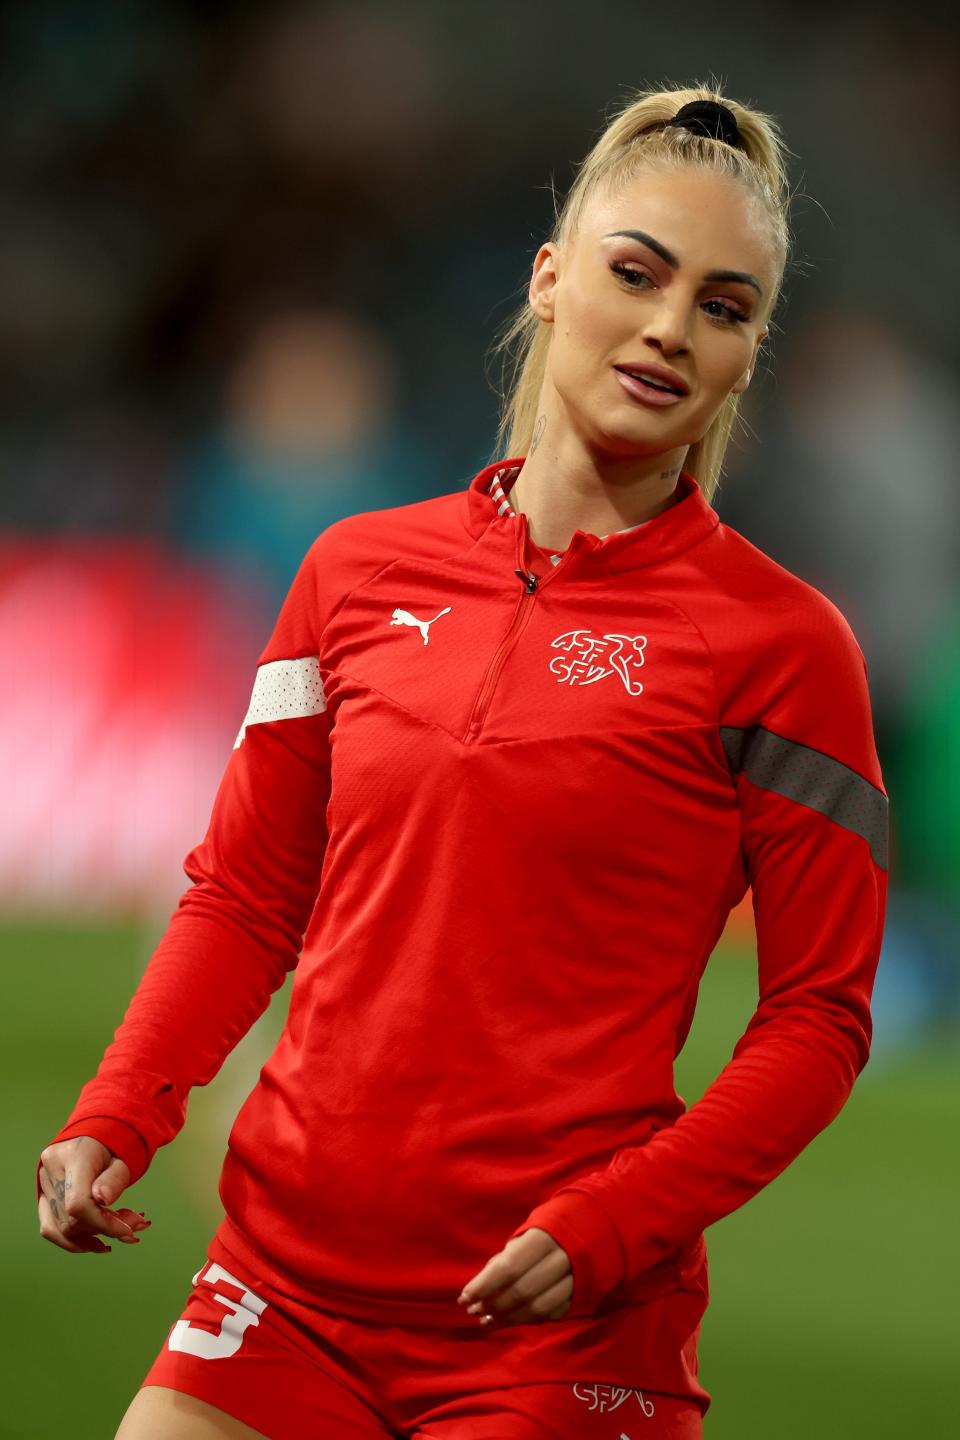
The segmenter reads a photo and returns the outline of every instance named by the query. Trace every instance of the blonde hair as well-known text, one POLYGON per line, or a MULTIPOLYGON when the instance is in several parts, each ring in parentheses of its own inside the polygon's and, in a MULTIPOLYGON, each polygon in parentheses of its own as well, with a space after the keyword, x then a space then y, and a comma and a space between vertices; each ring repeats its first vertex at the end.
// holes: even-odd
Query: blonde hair
MULTIPOLYGON (((716 86, 694 85, 683 89, 659 88, 634 93, 609 124, 582 163, 560 211, 554 194, 553 242, 564 246, 577 232, 586 204, 597 192, 610 193, 643 172, 664 172, 681 166, 695 165, 739 180, 762 205, 769 221, 775 264, 774 286, 768 305, 768 325, 778 299, 790 253, 789 196, 785 156, 790 153, 772 116, 725 97, 716 86), (680 126, 664 126, 684 104, 697 100, 716 100, 727 106, 737 119, 741 148, 698 135, 680 126)), ((526 300, 507 325, 490 353, 507 355, 517 341, 508 391, 498 390, 501 408, 495 450, 489 462, 528 455, 554 327, 541 319, 526 300)), ((719 487, 725 454, 738 411, 739 395, 728 394, 703 437, 689 447, 683 469, 695 477, 708 502, 719 487)))

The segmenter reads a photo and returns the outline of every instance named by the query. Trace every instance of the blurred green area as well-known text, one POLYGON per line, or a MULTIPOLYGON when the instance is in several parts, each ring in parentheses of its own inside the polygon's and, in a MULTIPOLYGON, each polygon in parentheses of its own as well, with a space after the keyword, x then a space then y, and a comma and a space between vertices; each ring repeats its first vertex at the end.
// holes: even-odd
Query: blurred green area
MULTIPOLYGON (((842 1114, 769 1188, 708 1232, 712 1298, 700 1337, 701 1376, 715 1400, 704 1429, 711 1440, 790 1440, 944 1436, 954 1407, 955 1323, 958 1068, 946 1041, 868 1064, 842 1114)), ((213 1084, 192 1094, 186 1127, 174 1144, 160 1151, 146 1177, 123 1197, 155 1222, 138 1247, 116 1244, 106 1256, 68 1254, 39 1238, 33 1183, 38 1152, 64 1121, 82 1083, 93 1074, 159 935, 133 926, 75 928, 9 923, 0 927, 7 977, 3 1054, 11 1185, 3 1194, 5 1303, 0 1338, 9 1378, 0 1435, 108 1440, 182 1306, 221 1210, 216 1185, 230 1124, 282 1029, 290 983, 227 1061, 213 1084)), ((756 1002, 755 956, 724 938, 708 966, 695 1023, 678 1068, 678 1090, 691 1104, 726 1061, 756 1002)))

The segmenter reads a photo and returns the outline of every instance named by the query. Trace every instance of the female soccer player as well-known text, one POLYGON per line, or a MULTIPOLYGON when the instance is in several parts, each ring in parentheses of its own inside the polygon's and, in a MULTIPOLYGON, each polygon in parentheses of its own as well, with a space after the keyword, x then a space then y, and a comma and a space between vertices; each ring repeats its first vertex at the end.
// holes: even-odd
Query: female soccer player
POLYGON ((881 941, 887 884, 887 801, 876 754, 863 653, 832 601, 723 524, 711 504, 731 428, 767 333, 789 253, 783 148, 771 118, 699 86, 641 92, 616 116, 582 165, 550 240, 537 250, 526 304, 506 337, 522 339, 522 365, 500 426, 500 457, 454 493, 335 522, 310 545, 265 650, 205 838, 183 862, 190 881, 111 1045, 37 1169, 40 1234, 70 1252, 105 1251, 102 1235, 135 1244, 143 1217, 114 1203, 182 1127, 190 1087, 207 1083, 295 967, 288 1022, 230 1134, 219 1190, 226 1211, 186 1300, 119 1428, 121 1440, 257 1436, 429 1440, 649 1440, 698 1436, 711 1397, 698 1379, 697 1342, 708 1295, 704 1229, 764 1188, 840 1110, 869 1054, 871 989, 881 941), (673 1089, 673 1064, 691 1025, 700 978, 729 913, 750 886, 758 936, 759 1005, 723 1072, 689 1110, 673 1089))

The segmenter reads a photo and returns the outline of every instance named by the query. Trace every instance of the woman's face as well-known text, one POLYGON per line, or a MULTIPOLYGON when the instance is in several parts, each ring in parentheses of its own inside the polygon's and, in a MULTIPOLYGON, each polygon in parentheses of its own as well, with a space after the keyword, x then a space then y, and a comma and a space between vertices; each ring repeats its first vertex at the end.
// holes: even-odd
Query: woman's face
POLYGON ((538 316, 554 324, 541 401, 556 437, 558 421, 570 424, 597 449, 619 455, 654 454, 695 443, 703 436, 729 392, 745 390, 766 326, 774 275, 774 259, 768 225, 760 204, 737 181, 692 168, 640 175, 612 197, 595 196, 583 214, 580 230, 565 247, 544 243, 536 256, 528 298, 538 316), (624 388, 613 367, 647 362, 663 366, 680 376, 690 390, 675 404, 656 406, 637 400, 624 388), (707 272, 737 272, 751 279, 705 279, 707 272), (614 232, 642 232, 648 239, 614 232))

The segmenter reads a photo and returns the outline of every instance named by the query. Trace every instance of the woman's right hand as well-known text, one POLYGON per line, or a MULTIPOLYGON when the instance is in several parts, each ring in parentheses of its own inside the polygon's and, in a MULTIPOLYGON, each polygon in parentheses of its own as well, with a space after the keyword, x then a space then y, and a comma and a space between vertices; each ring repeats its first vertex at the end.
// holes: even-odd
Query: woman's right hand
POLYGON ((89 1136, 81 1136, 48 1145, 40 1154, 39 1181, 42 1193, 39 1199, 40 1235, 67 1251, 103 1253, 112 1249, 97 1237, 105 1235, 127 1243, 140 1243, 134 1232, 153 1224, 142 1213, 123 1207, 115 1211, 108 1207, 130 1183, 130 1172, 124 1161, 115 1156, 104 1144, 89 1136))

